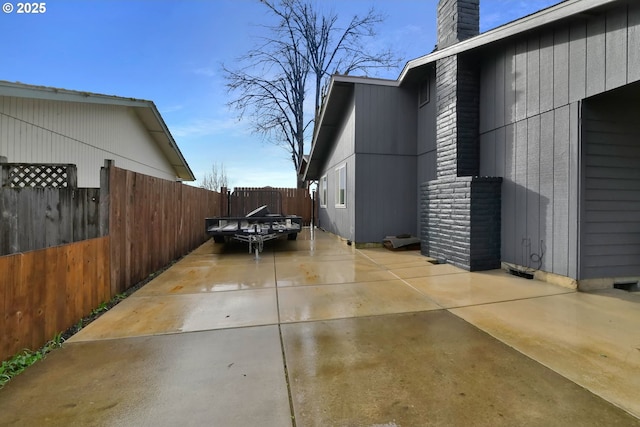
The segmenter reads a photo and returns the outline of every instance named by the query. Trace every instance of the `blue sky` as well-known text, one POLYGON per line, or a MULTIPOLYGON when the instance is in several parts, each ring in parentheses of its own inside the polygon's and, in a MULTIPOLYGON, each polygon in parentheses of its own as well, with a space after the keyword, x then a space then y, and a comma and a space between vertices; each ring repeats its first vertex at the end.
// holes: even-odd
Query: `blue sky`
MULTIPOLYGON (((0 32, 3 42, 0 48, 0 80, 11 81, 150 100, 154 101, 196 177, 201 180, 214 162, 224 164, 231 186, 254 186, 295 187, 295 175, 289 153, 284 149, 263 141, 261 137, 250 132, 251 125, 244 120, 238 120, 237 113, 226 106, 231 97, 226 91, 220 63, 233 67, 237 58, 251 48, 262 31, 260 25, 269 22, 265 7, 256 0, 52 0, 46 2, 46 12, 38 15, 0 13, 0 32)), ((314 0, 318 7, 333 10, 345 21, 355 14, 363 14, 372 6, 387 17, 379 28, 376 44, 392 47, 403 60, 400 67, 371 76, 396 79, 406 61, 431 52, 435 44, 437 0, 314 0)), ((481 0, 481 31, 486 31, 554 4, 560 0, 481 0)), ((16 7, 18 1, 9 0, 16 7)))

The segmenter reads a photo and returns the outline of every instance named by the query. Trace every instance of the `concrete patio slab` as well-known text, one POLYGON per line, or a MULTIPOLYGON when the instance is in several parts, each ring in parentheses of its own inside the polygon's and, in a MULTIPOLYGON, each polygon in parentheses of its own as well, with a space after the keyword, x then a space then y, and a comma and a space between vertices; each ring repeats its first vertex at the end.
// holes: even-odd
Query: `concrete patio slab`
POLYGON ((450 308, 537 297, 542 296, 576 292, 563 287, 513 276, 501 270, 495 270, 488 272, 466 272, 455 274, 429 276, 406 279, 407 283, 433 300, 443 307, 450 308))
POLYGON ((398 279, 391 272, 368 260, 362 259, 327 262, 318 262, 306 261, 296 262, 276 261, 277 287, 342 283, 363 282, 398 279))
POLYGON ((68 344, 48 356, 45 362, 37 364, 10 382, 0 393, 0 425, 21 427, 46 426, 56 427, 81 426, 183 426, 291 426, 291 419, 278 330, 277 326, 260 327, 68 344))
MULTIPOLYGON (((269 288, 275 287, 275 274, 273 266, 273 260, 253 260, 244 264, 226 264, 223 257, 222 260, 209 260, 209 265, 200 265, 196 266, 190 263, 178 263, 138 291, 135 296, 166 295, 192 293, 203 293, 234 290, 269 288)), ((245 258, 251 257, 245 254, 245 258)))
POLYGON ((442 309, 438 305, 408 286, 400 280, 367 282, 311 286, 286 287, 278 289, 280 319, 283 323, 290 322, 333 319, 408 312, 424 311, 442 309))
POLYGON ((71 342, 186 332, 274 324, 278 322, 276 295, 275 289, 258 289, 241 291, 200 294, 143 297, 133 296, 123 301, 101 317, 99 322, 93 322, 68 340, 71 342))
POLYGON ((425 262, 431 259, 422 255, 419 250, 402 250, 392 251, 383 247, 378 247, 376 248, 367 248, 359 249, 359 252, 377 262, 383 264, 394 261, 402 263, 408 260, 415 260, 425 262))
POLYGON ((296 426, 600 426, 627 426, 640 425, 640 421, 564 378, 487 335, 444 310, 420 313, 348 319, 281 325, 290 381, 296 426))
POLYGON ((640 295, 618 290, 611 290, 592 294, 576 292, 568 294, 455 309, 451 312, 532 358, 558 372, 564 376, 630 412, 640 418, 640 401, 637 396, 640 389, 640 328, 640 295))
POLYGON ((393 265, 388 266, 389 270, 398 277, 404 279, 408 279, 418 277, 423 277, 454 274, 459 273, 465 273, 466 271, 452 265, 446 264, 430 264, 418 267, 397 267, 393 265))
POLYGON ((639 295, 616 291, 587 294, 498 272, 471 273, 446 265, 433 265, 415 251, 392 252, 381 248, 356 249, 328 233, 303 231, 297 241, 269 241, 258 261, 240 244, 217 245, 207 242, 67 341, 63 346, 0 389, 0 425, 21 426, 129 426, 222 425, 226 427, 265 426, 339 426, 594 426, 640 426, 637 392, 640 388, 639 295))
POLYGON ((424 267, 434 265, 429 262, 432 259, 421 255, 419 251, 402 251, 392 252, 385 248, 374 248, 372 249, 361 249, 360 252, 366 257, 376 263, 386 268, 392 267, 396 269, 415 267, 424 267))

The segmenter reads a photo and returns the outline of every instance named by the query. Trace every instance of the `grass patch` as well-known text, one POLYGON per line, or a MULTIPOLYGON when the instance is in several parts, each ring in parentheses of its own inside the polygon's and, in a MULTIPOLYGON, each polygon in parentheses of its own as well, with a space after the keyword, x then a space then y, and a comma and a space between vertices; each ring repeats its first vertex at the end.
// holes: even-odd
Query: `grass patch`
POLYGON ((62 337, 62 333, 59 333, 51 340, 41 348, 36 351, 26 349, 7 360, 2 362, 0 366, 0 388, 1 388, 14 377, 24 371, 28 367, 40 360, 44 359, 47 353, 48 353, 54 349, 61 347, 64 341, 62 337))
POLYGON ((80 319, 77 323, 66 330, 57 334, 53 339, 46 343, 43 347, 36 351, 26 349, 7 360, 3 361, 0 367, 0 389, 15 376, 21 373, 27 368, 40 360, 44 359, 46 354, 57 348, 61 348, 65 341, 113 307, 139 289, 161 273, 177 262, 180 258, 175 260, 156 272, 152 273, 146 278, 122 293, 118 294, 108 301, 103 302, 95 308, 86 316, 80 319))

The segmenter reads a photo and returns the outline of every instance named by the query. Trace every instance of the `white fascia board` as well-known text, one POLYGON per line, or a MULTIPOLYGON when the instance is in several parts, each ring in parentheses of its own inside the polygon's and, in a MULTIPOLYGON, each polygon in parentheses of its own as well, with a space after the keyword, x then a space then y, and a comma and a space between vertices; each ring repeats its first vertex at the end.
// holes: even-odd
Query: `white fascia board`
POLYGON ((618 2, 621 0, 567 0, 561 3, 494 29, 446 48, 407 62, 400 75, 397 80, 401 83, 411 69, 454 55, 520 34, 537 28, 587 11, 594 8, 618 2))
POLYGON ((25 84, 0 81, 0 96, 6 96, 24 98, 58 101, 75 102, 92 103, 133 107, 150 107, 151 101, 107 95, 42 86, 27 85, 25 84))

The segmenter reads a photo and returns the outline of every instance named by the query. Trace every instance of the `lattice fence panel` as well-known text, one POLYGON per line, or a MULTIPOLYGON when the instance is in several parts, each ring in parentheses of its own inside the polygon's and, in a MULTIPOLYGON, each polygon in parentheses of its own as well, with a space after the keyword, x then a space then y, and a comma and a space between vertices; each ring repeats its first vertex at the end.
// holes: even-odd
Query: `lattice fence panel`
POLYGON ((58 164, 9 164, 4 166, 8 169, 5 173, 6 178, 3 183, 5 187, 20 188, 32 188, 41 187, 66 188, 70 186, 70 168, 76 169, 74 165, 58 164))

